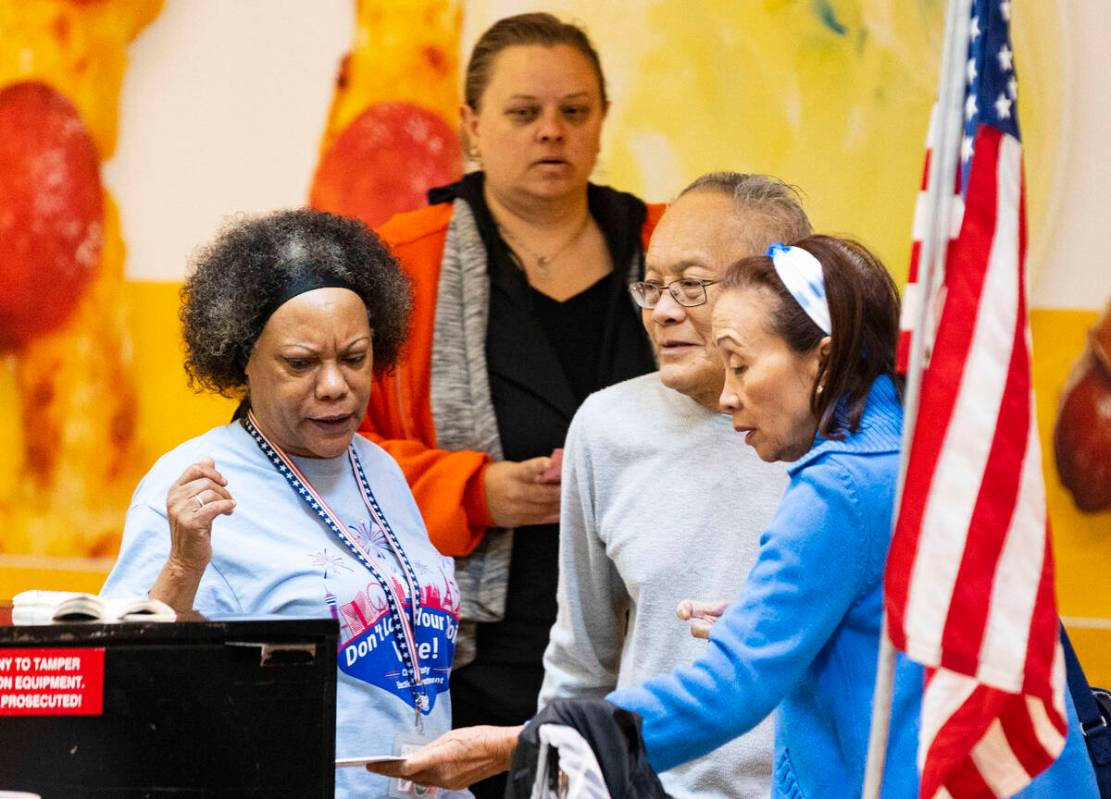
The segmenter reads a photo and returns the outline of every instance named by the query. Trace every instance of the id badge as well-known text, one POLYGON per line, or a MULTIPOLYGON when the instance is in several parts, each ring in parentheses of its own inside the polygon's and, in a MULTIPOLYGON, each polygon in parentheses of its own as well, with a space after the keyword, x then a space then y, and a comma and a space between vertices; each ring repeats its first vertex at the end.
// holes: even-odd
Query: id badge
MULTIPOLYGON (((437 787, 418 785, 409 780, 398 777, 390 778, 388 795, 393 799, 409 799, 413 797, 431 797, 440 796, 443 792, 437 787)), ((404 756, 409 754, 430 742, 430 739, 424 738, 414 733, 398 735, 395 740, 394 749, 395 753, 404 756)))

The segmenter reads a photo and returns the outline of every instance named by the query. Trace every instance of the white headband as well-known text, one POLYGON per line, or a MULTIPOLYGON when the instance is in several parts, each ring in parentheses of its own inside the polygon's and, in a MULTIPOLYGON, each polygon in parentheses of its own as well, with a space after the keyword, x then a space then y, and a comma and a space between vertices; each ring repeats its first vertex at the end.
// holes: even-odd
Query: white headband
POLYGON ((831 334, 831 322, 821 263, 808 251, 802 248, 776 243, 769 247, 766 255, 771 258, 777 274, 794 299, 818 327, 827 335, 831 334))

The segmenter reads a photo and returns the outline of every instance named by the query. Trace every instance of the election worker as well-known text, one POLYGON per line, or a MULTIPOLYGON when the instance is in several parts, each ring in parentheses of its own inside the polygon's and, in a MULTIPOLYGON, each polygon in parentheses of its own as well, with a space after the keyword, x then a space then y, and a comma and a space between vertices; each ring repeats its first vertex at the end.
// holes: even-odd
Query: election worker
MULTIPOLYGON (((151 594, 181 613, 334 617, 339 621, 336 751, 339 757, 398 753, 402 743, 437 736, 450 728, 448 685, 459 600, 451 561, 433 548, 402 471, 382 449, 355 433, 365 413, 373 376, 395 365, 407 328, 411 291, 395 260, 372 232, 360 222, 312 210, 293 210, 232 222, 198 257, 182 292, 186 369, 195 386, 242 399, 242 417, 182 444, 159 459, 137 487, 126 520, 121 552, 102 592, 107 595, 151 594)), ((388 779, 350 768, 337 770, 336 797, 392 797, 388 779)))
MULTIPOLYGON (((794 189, 766 175, 719 172, 698 177, 671 203, 655 229, 646 254, 645 279, 631 285, 661 369, 592 394, 576 414, 568 436, 564 462, 557 619, 545 657, 545 677, 539 707, 559 698, 600 697, 692 661, 702 653, 705 644, 677 633, 683 627, 675 616, 676 605, 688 597, 734 597, 756 560, 761 533, 769 523, 787 484, 784 466, 765 463, 731 431, 730 420, 718 407, 724 379, 723 363, 711 335, 711 312, 727 267, 741 258, 764 252, 774 241, 799 239, 811 231, 794 189)), ((658 775, 668 794, 678 799, 743 799, 768 796, 772 761, 771 720, 711 753, 658 775)))

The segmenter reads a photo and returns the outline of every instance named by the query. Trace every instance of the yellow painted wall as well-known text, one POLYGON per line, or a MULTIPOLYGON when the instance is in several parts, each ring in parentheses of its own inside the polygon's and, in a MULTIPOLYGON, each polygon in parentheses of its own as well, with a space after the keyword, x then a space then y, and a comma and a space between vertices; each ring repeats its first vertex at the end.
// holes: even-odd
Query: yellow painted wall
POLYGON ((1097 629, 1092 622, 1073 623, 1074 619, 1107 620, 1111 615, 1111 599, 1106 572, 1111 560, 1111 512, 1096 514, 1080 514, 1060 483, 1053 459, 1052 431, 1061 388, 1078 353, 1083 350, 1086 334, 1096 320, 1097 312, 1042 309, 1032 312, 1031 322, 1034 345, 1033 366, 1049 513, 1054 535, 1059 609, 1091 682, 1106 686, 1111 684, 1111 623, 1097 629))

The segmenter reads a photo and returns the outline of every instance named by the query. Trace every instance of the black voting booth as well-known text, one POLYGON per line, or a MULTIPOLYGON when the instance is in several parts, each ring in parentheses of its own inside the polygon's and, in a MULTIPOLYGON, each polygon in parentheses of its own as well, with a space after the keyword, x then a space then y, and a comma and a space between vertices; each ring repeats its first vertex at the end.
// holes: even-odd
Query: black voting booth
POLYGON ((32 627, 0 626, 0 664, 6 652, 103 650, 103 689, 100 715, 12 715, 12 708, 0 708, 0 789, 36 792, 42 799, 200 797, 334 797, 334 780, 337 623, 331 619, 263 620, 109 624, 72 624, 32 627))

